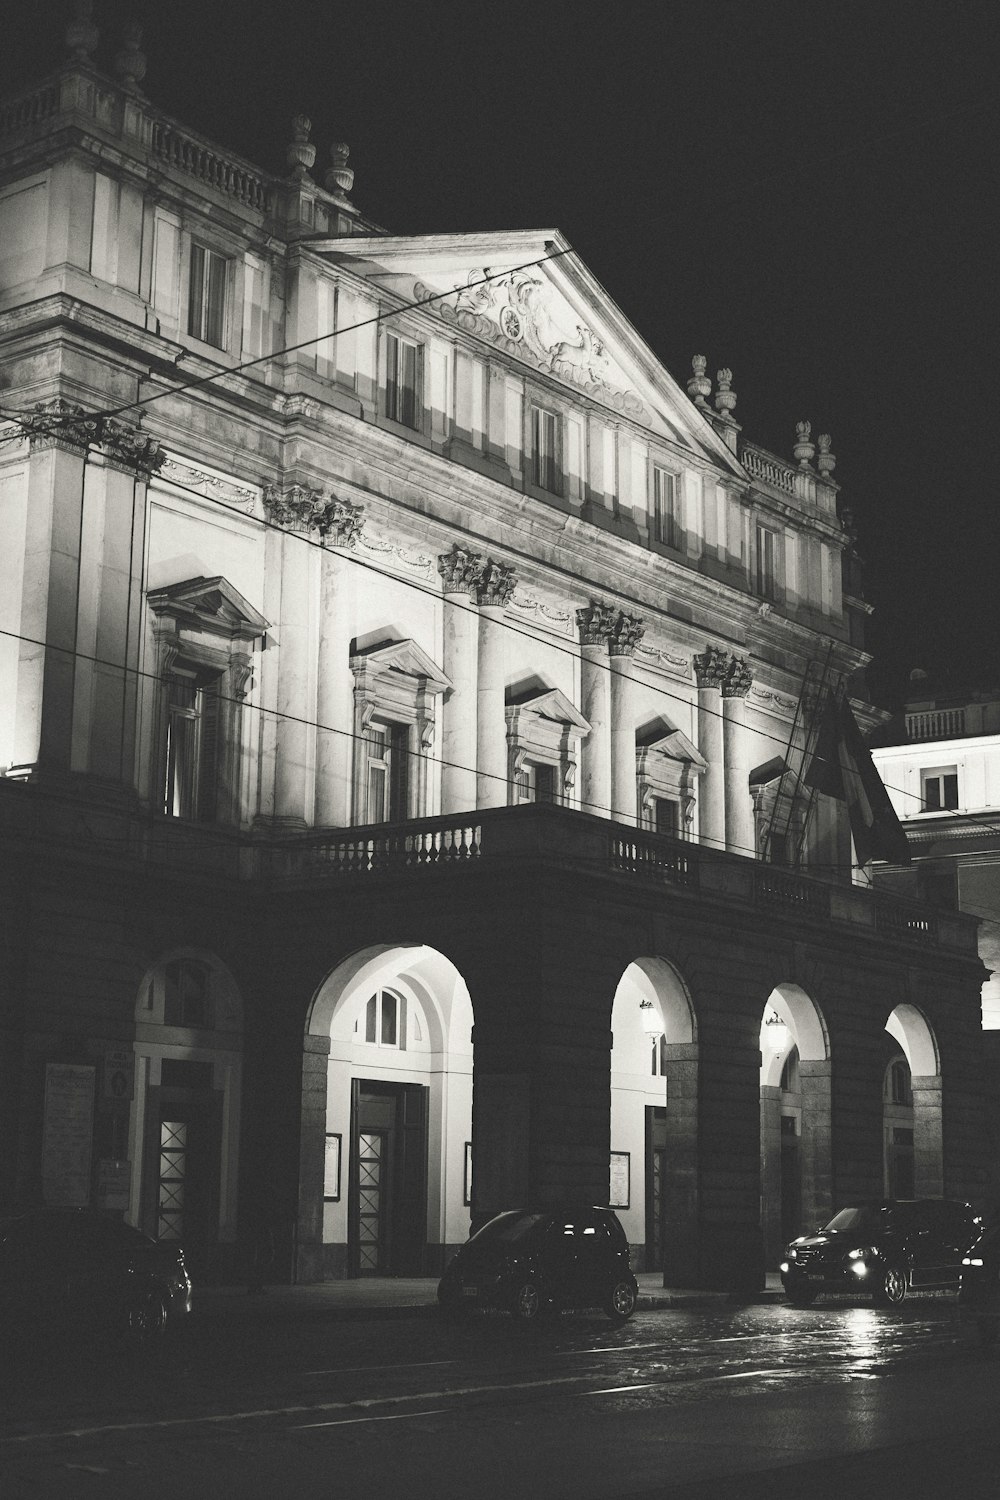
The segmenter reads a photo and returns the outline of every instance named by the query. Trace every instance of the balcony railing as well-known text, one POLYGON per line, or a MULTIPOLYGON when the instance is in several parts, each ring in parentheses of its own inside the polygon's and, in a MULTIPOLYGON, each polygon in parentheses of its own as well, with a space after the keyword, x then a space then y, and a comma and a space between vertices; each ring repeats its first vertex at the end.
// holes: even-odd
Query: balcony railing
POLYGON ((784 911, 829 918, 831 909, 831 889, 828 885, 802 877, 781 869, 765 865, 756 865, 754 880, 756 904, 778 908, 784 911))
POLYGON ((882 894, 876 894, 875 899, 876 929, 888 936, 903 937, 908 940, 929 944, 936 944, 938 940, 937 912, 882 894))
POLYGON ((953 709, 918 712, 906 715, 907 738, 911 741, 918 741, 950 738, 964 736, 966 717, 964 708, 953 709))
POLYGON ((762 450, 748 444, 743 447, 741 456, 743 464, 751 475, 776 489, 790 495, 797 495, 796 476, 796 469, 762 450))
POLYGON ((285 843, 270 850, 272 868, 285 873, 299 873, 305 870, 314 875, 331 876, 373 873, 399 873, 464 864, 479 858, 481 850, 481 828, 474 816, 456 821, 452 819, 427 820, 418 825, 376 826, 318 836, 306 836, 292 844, 285 843))
POLYGON ((235 198, 243 205, 262 212, 266 210, 268 194, 264 179, 249 167, 229 157, 220 156, 205 143, 165 122, 153 119, 152 123, 151 146, 153 153, 174 167, 222 193, 235 198))
POLYGON ((612 870, 643 877, 657 882, 688 888, 697 888, 699 870, 696 847, 656 835, 639 832, 624 834, 616 830, 610 838, 610 866, 612 870))

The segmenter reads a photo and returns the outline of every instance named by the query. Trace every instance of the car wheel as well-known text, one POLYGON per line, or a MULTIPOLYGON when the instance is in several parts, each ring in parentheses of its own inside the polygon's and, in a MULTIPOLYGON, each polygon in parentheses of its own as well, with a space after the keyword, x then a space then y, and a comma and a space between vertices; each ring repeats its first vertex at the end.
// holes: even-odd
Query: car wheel
POLYGON ((899 1306, 905 1299, 907 1288, 906 1274, 901 1266, 890 1266, 884 1272, 873 1294, 876 1304, 886 1306, 899 1306))
POLYGON ((518 1285, 512 1298, 511 1309, 514 1316, 518 1321, 526 1322, 536 1320, 543 1310, 544 1303, 538 1284, 534 1281, 525 1281, 518 1285))
POLYGON ((125 1342, 128 1349, 137 1352, 150 1352, 159 1347, 166 1330, 167 1312, 161 1296, 156 1291, 150 1291, 129 1303, 125 1310, 125 1342))
POLYGON ((613 1322, 624 1323, 633 1315, 637 1300, 637 1285, 631 1277, 620 1277, 614 1281, 609 1290, 604 1307, 606 1314, 613 1322))
POLYGON ((786 1294, 790 1303, 796 1307, 806 1307, 812 1305, 819 1294, 818 1290, 802 1288, 795 1289, 786 1289, 786 1294))

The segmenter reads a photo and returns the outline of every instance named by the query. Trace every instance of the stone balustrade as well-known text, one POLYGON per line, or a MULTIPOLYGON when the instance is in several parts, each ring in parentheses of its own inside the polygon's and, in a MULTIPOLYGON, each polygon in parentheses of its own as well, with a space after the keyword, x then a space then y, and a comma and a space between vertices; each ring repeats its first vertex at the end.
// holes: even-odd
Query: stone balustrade
POLYGON ((152 153, 175 168, 223 194, 234 198, 243 205, 259 212, 267 212, 270 206, 270 190, 263 177, 236 158, 219 156, 210 146, 187 131, 181 131, 168 122, 153 118, 150 122, 150 148, 152 153))
POLYGON ((797 495, 796 472, 795 467, 751 444, 744 444, 740 457, 744 466, 752 476, 786 495, 797 495))

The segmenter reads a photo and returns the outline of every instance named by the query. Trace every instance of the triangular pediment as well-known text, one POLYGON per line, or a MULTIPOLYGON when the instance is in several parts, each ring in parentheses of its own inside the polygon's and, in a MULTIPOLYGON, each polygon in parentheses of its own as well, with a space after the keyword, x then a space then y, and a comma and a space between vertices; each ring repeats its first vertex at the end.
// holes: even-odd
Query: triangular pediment
POLYGON ((451 335, 456 329, 575 390, 660 437, 741 476, 743 471, 732 453, 557 230, 462 235, 361 237, 313 242, 312 251, 372 283, 373 292, 388 291, 407 304, 420 301, 451 335))
POLYGON ((171 616, 187 627, 224 635, 232 639, 252 640, 261 636, 269 627, 269 622, 222 576, 209 577, 199 576, 149 593, 148 600, 151 609, 158 615, 171 616))
POLYGON ((429 690, 436 693, 445 691, 452 686, 450 679, 440 670, 428 654, 412 638, 399 641, 383 643, 352 655, 351 666, 355 671, 361 668, 377 673, 396 673, 404 676, 424 679, 429 690))
POLYGON ((707 769, 707 763, 690 740, 682 731, 661 724, 637 738, 637 748, 642 751, 659 753, 671 759, 688 762, 698 771, 702 772, 707 769))
POLYGON ((581 735, 589 734, 592 726, 578 711, 566 696, 559 689, 548 689, 509 701, 506 710, 509 717, 514 712, 529 713, 561 725, 567 725, 579 731, 581 735))

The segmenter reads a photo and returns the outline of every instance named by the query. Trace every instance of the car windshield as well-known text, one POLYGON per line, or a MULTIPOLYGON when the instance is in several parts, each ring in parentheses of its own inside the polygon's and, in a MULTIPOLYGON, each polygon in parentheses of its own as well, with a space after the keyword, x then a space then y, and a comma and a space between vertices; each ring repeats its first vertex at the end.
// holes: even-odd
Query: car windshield
POLYGON ((516 1212, 512 1211, 499 1215, 488 1223, 473 1236, 469 1243, 480 1245, 488 1243, 516 1243, 525 1239, 537 1225, 549 1216, 542 1213, 516 1212))
POLYGON ((869 1207, 851 1207, 840 1210, 823 1228, 823 1232, 868 1231, 874 1232, 886 1228, 888 1217, 885 1210, 869 1207))

